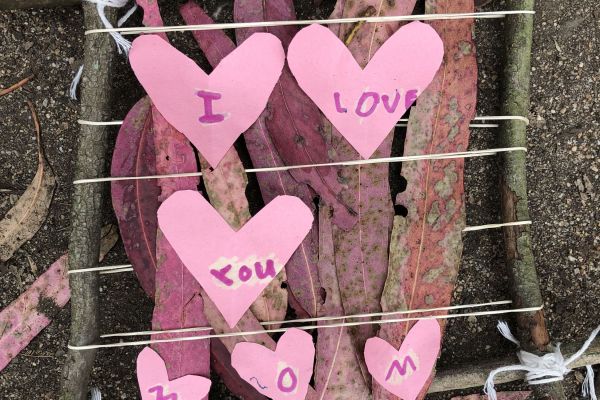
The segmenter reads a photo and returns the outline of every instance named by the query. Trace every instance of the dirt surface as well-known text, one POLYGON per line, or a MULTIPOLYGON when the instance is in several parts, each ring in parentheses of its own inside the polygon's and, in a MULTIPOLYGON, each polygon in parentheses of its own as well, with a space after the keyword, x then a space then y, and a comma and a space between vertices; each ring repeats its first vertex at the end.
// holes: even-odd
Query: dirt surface
MULTIPOLYGON (((599 196, 600 100, 600 17, 595 0, 546 0, 538 2, 535 28, 528 158, 528 179, 533 242, 550 331, 554 341, 582 340, 600 321, 598 298, 600 291, 600 242, 598 210, 599 196)), ((7 211, 33 178, 37 163, 34 131, 24 99, 33 100, 39 112, 47 156, 58 178, 58 185, 49 216, 41 230, 6 263, 0 266, 0 307, 8 306, 42 271, 67 250, 72 172, 78 129, 77 121, 78 102, 68 98, 68 90, 73 74, 82 61, 83 41, 83 17, 80 7, 48 10, 0 12, 0 87, 6 87, 32 73, 37 77, 22 89, 0 99, 0 216, 7 211)), ((67 306, 57 317, 0 375, 0 399, 56 399, 68 337, 70 312, 67 306)), ((504 272, 502 237, 498 230, 465 233, 463 263, 455 296, 455 304, 468 304, 508 298, 508 281, 504 272)), ((496 318, 480 317, 450 320, 438 368, 445 368, 500 356, 516 350, 495 331, 496 318)), ((103 332, 123 332, 150 328, 152 305, 130 273, 103 276, 101 289, 103 332)), ((497 115, 502 63, 502 20, 479 21, 475 30, 480 68, 478 115, 497 115)), ((474 225, 498 222, 499 204, 497 167, 493 157, 468 159, 466 173, 467 224, 474 225)), ((99 351, 91 383, 100 388, 106 398, 134 399, 138 397, 133 367, 138 348, 123 348, 99 351)), ((115 96, 114 119, 121 119, 142 93, 122 57, 112 88, 115 96)), ((471 150, 495 147, 495 131, 478 129, 472 131, 471 150)), ((326 16, 328 12, 328 1, 317 8, 307 1, 296 3, 302 17, 326 16)), ((231 4, 210 2, 204 5, 220 22, 231 20, 231 4)), ((193 45, 190 35, 174 34, 175 44, 200 60, 200 53, 193 45)), ((578 398, 581 374, 572 374, 566 382, 570 400, 578 398)), ((106 265, 128 262, 120 242, 105 261, 106 265)), ((167 7, 168 23, 182 24, 172 4, 167 7)), ((227 399, 221 386, 215 384, 214 399, 227 399)), ((485 10, 504 9, 503 1, 493 1, 485 10)), ((106 223, 115 222, 108 202, 106 203, 106 223)), ((128 24, 140 25, 139 10, 128 24)), ((433 399, 448 399, 450 394, 429 396, 433 399)), ((478 392, 480 387, 465 392, 478 392)))

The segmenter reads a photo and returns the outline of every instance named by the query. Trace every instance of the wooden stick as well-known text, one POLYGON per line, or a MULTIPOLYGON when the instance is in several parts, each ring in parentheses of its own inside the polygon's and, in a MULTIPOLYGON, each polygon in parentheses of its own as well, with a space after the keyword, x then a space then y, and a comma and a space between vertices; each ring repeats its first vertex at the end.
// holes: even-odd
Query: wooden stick
MULTIPOLYGON (((504 73, 504 90, 502 102, 502 114, 507 115, 516 115, 527 116, 530 102, 530 77, 533 19, 533 15, 512 15, 505 18, 506 62, 504 73)), ((514 308, 540 306, 543 302, 531 247, 530 226, 512 226, 503 228, 508 271, 512 282, 511 286, 514 308)), ((500 176, 501 210, 503 222, 515 221, 529 219, 527 196, 526 173, 526 153, 501 154, 501 172, 500 176)), ((550 339, 545 323, 543 311, 529 313, 521 313, 517 318, 518 325, 517 336, 525 350, 542 352, 550 350, 550 339)), ((503 146, 526 146, 526 125, 519 121, 506 121, 500 126, 500 141, 503 146)), ((532 386, 537 398, 548 400, 566 400, 563 387, 560 382, 550 384, 532 386)), ((534 10, 534 0, 508 0, 507 10, 534 10)))
POLYGON ((0 96, 3 96, 21 87, 31 80, 31 79, 35 76, 31 75, 27 77, 12 85, 7 88, 0 90, 0 96))
POLYGON ((2 0, 0 3, 0 10, 14 10, 18 9, 39 8, 47 8, 56 7, 73 6, 81 4, 81 0, 2 0))
MULTIPOLYGON (((432 384, 429 389, 429 393, 442 392, 447 391, 464 389, 472 387, 480 387, 484 385, 490 371, 496 368, 512 364, 518 364, 518 360, 515 354, 510 356, 487 362, 470 364, 458 368, 438 371, 432 384)), ((588 365, 600 364, 600 341, 596 341, 591 345, 583 356, 571 364, 569 368, 578 368, 588 365)), ((499 375, 495 381, 498 384, 520 380, 524 378, 524 373, 520 372, 508 372, 499 375)), ((566 359, 580 348, 584 341, 560 346, 566 359)))
MULTIPOLYGON (((111 72, 116 54, 114 43, 110 35, 90 35, 85 37, 84 56, 84 70, 82 82, 80 118, 100 121, 110 119, 111 101, 110 91, 111 85, 111 72)), ((69 270, 97 267, 100 244, 101 210, 105 185, 79 185, 74 188, 71 215, 72 227, 69 246, 69 270)), ((98 340, 99 308, 99 297, 98 274, 70 274, 71 302, 71 327, 70 344, 92 344, 98 340)), ((106 172, 107 137, 111 127, 81 125, 76 163, 75 177, 104 176, 106 172)), ((87 400, 89 378, 95 357, 96 350, 80 351, 69 350, 64 367, 61 400, 87 400)), ((92 29, 102 27, 95 5, 91 3, 83 4, 85 29, 92 29)), ((116 9, 108 7, 106 11, 107 18, 114 23, 117 13, 116 9)))

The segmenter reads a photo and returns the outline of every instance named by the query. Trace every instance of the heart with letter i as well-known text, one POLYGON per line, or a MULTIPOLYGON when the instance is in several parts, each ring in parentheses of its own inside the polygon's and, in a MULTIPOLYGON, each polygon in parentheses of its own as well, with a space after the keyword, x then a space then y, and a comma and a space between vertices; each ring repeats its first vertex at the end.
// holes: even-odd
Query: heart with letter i
POLYGON ((439 324, 436 320, 419 320, 409 332, 398 350, 383 339, 376 337, 368 339, 365 346, 364 355, 368 370, 375 380, 388 391, 404 400, 415 400, 430 377, 438 356, 441 344, 441 332, 439 324))
POLYGON ((386 40, 364 68, 360 67, 345 44, 329 29, 320 25, 311 25, 295 35, 288 48, 288 64, 299 85, 316 104, 334 126, 365 159, 371 157, 401 117, 432 81, 442 62, 444 51, 443 42, 435 30, 429 25, 419 22, 413 22, 404 26, 386 40))
POLYGON ((279 38, 267 33, 255 33, 222 60, 210 74, 206 74, 196 63, 157 35, 143 35, 134 40, 129 55, 130 63, 135 74, 158 110, 170 124, 185 135, 214 168, 240 135, 254 123, 265 107, 271 93, 280 76, 285 60, 285 54, 279 38))
POLYGON ((185 190, 176 192, 163 202, 158 211, 158 221, 160 229, 183 263, 200 284, 217 307, 230 327, 234 327, 244 313, 281 270, 313 226, 313 213, 299 198, 291 196, 278 196, 268 204, 239 230, 235 232, 202 195, 195 191, 185 190))
POLYGON ((205 377, 192 375, 188 375, 169 381, 165 364, 162 358, 153 350, 149 347, 145 347, 138 356, 137 361, 137 376, 142 400, 191 400, 202 399, 208 395, 211 385, 211 381, 205 377))

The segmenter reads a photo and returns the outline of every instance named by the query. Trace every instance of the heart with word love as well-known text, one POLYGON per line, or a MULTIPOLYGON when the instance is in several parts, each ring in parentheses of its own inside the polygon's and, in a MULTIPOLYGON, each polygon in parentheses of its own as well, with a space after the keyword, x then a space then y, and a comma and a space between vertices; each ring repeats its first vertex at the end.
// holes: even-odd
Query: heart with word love
POLYGON ((441 332, 439 324, 436 320, 419 320, 409 332, 398 350, 382 339, 377 337, 368 339, 365 345, 364 355, 368 370, 375 380, 388 391, 404 400, 415 400, 431 375, 439 353, 441 344, 441 332))
POLYGON ((280 76, 285 60, 285 53, 278 38, 268 33, 255 33, 222 60, 210 74, 206 74, 196 63, 157 35, 143 35, 134 40, 129 55, 130 63, 135 74, 158 110, 168 122, 185 135, 214 168, 240 135, 254 123, 265 107, 271 93, 280 76))
POLYGON ((158 211, 158 221, 160 229, 183 263, 200 284, 217 307, 230 327, 234 327, 244 313, 281 270, 308 233, 313 223, 313 213, 299 198, 291 196, 278 196, 269 203, 240 229, 235 232, 204 197, 196 191, 186 190, 176 192, 163 202, 158 211))
POLYGON ((204 377, 192 375, 187 375, 174 380, 169 380, 165 364, 162 358, 153 350, 149 347, 145 347, 140 353, 137 358, 137 377, 142 400, 191 400, 202 399, 208 395, 211 385, 211 381, 204 377))
POLYGON ((231 356, 231 363, 241 377, 251 385, 260 393, 274 400, 305 400, 313 370, 315 349, 311 335, 304 331, 292 328, 282 335, 277 344, 275 352, 255 343, 243 342, 236 345, 231 356))
POLYGON ((363 70, 347 47, 331 30, 319 25, 311 25, 295 35, 288 48, 288 64, 299 85, 321 110, 333 125, 364 158, 370 158, 401 117, 431 82, 442 62, 444 50, 443 41, 431 26, 418 22, 413 22, 401 28, 382 44, 363 70))

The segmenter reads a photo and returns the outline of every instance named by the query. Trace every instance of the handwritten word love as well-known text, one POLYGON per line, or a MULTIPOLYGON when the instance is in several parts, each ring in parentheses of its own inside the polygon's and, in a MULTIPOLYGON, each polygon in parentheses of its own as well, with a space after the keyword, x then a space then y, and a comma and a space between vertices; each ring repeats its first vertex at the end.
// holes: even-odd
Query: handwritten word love
POLYGON ((236 259, 229 260, 224 258, 218 261, 214 264, 221 265, 225 264, 225 267, 212 267, 208 270, 215 280, 217 285, 222 287, 235 289, 243 284, 251 284, 265 279, 272 280, 277 274, 276 262, 271 257, 264 260, 257 260, 256 257, 251 257, 241 262, 236 262, 236 259), (249 267, 249 265, 254 267, 249 267))
MULTIPOLYGON (((387 94, 382 94, 372 91, 367 91, 363 92, 356 103, 355 114, 360 117, 367 117, 374 113, 381 102, 382 105, 388 113, 393 114, 396 110, 403 96, 397 89, 393 101, 391 99, 387 94)), ((418 94, 418 90, 408 90, 404 96, 404 109, 408 109, 417 98, 418 94)), ((348 109, 342 105, 340 92, 334 92, 333 96, 337 113, 347 113, 348 109)))

